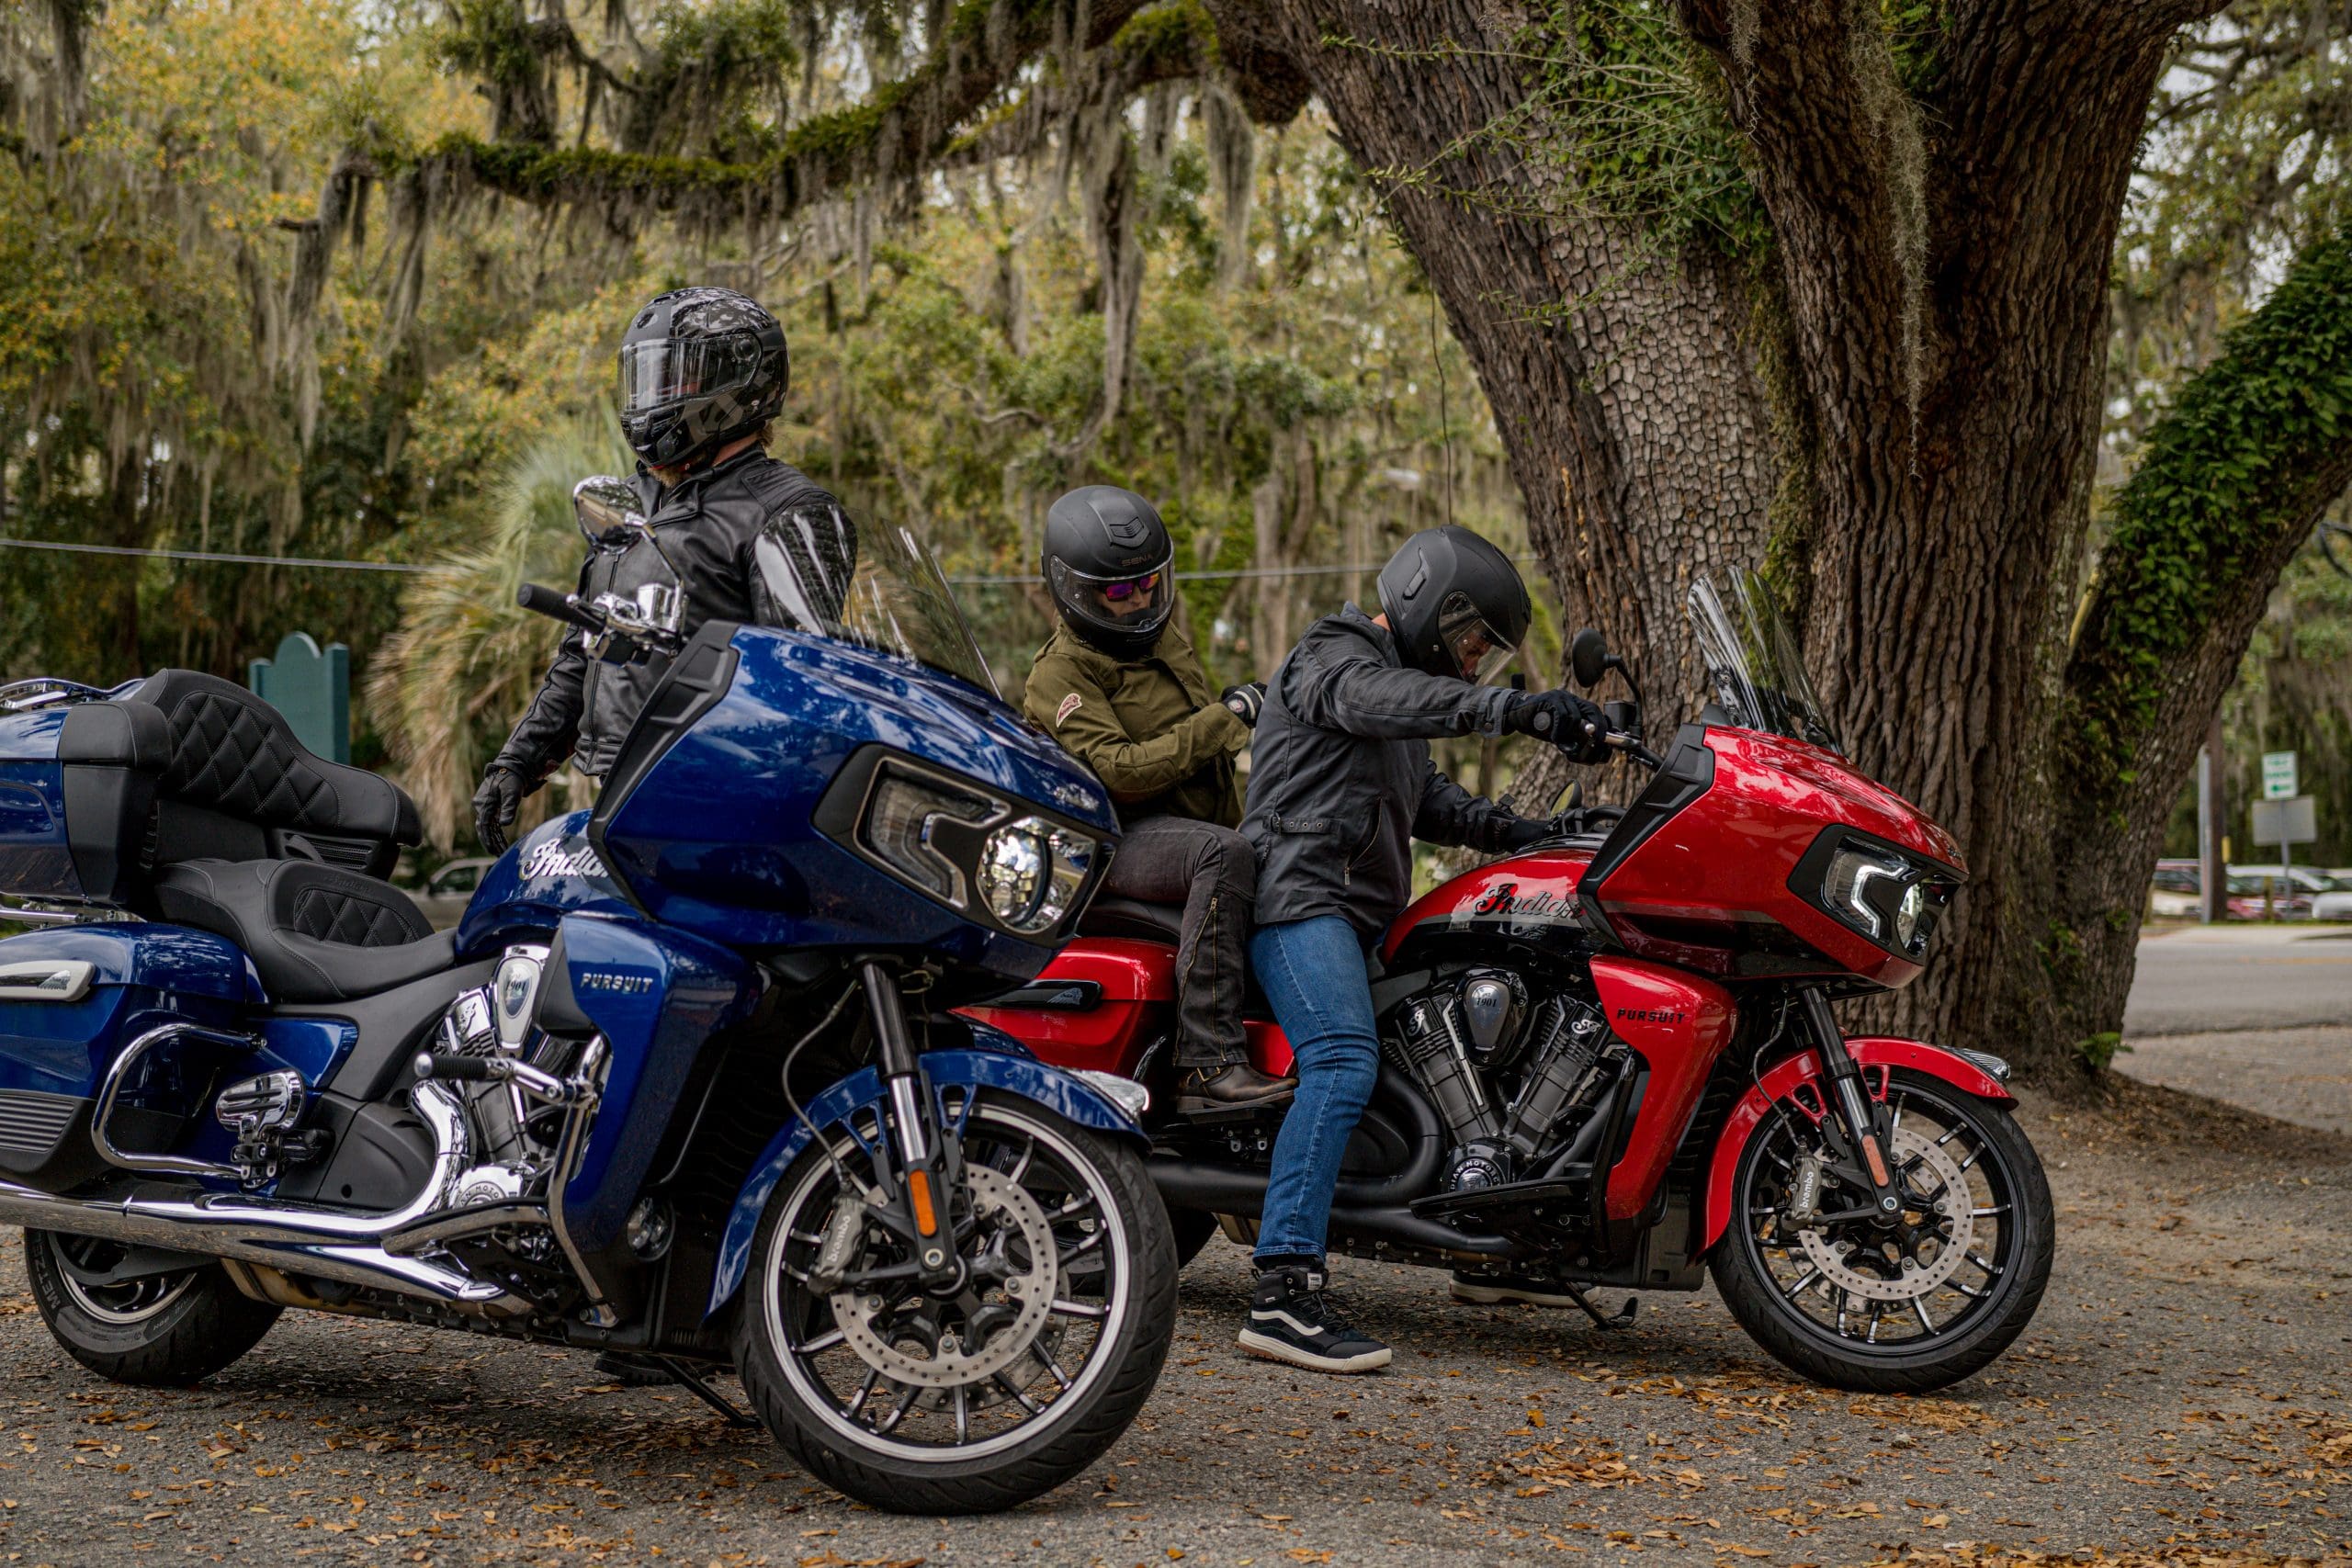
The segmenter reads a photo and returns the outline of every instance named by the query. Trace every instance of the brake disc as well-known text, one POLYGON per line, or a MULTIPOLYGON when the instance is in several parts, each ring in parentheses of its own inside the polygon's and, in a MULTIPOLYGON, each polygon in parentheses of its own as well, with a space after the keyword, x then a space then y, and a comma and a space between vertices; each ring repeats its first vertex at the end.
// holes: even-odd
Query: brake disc
POLYGON ((966 1178, 975 1222, 1016 1234, 1030 1258, 1026 1269, 1008 1273, 1001 1285, 1012 1317, 993 1327, 978 1346, 967 1346, 952 1331, 939 1335, 935 1344, 910 1346, 890 1332, 889 1303, 879 1294, 845 1289, 830 1296, 834 1320, 849 1347, 870 1366, 900 1384, 940 1390, 983 1382, 1009 1368, 1029 1349, 1046 1325, 1059 1287, 1058 1250, 1047 1216, 1036 1200, 1011 1178, 978 1165, 966 1167, 966 1178))
POLYGON ((1806 1258, 1826 1283, 1864 1300, 1903 1302, 1923 1298, 1945 1283, 1966 1258, 1973 1236, 1973 1201, 1964 1171, 1943 1147, 1916 1127, 1897 1128, 1890 1142, 1897 1169, 1918 1164, 1912 1184, 1915 1189, 1928 1187, 1931 1177, 1937 1192, 1928 1222, 1940 1218, 1951 1226, 1951 1237, 1938 1242, 1939 1251, 1925 1261, 1906 1256, 1899 1260, 1899 1272, 1892 1277, 1854 1264, 1863 1250, 1859 1243, 1844 1238, 1832 1239, 1815 1228, 1798 1233, 1806 1258))

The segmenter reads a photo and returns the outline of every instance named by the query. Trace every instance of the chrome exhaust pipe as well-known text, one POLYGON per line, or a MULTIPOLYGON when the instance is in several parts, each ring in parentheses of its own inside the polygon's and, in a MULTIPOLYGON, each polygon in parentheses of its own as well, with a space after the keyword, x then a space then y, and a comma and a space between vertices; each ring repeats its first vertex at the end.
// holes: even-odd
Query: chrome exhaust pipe
POLYGON ((413 1257, 396 1256, 382 1244, 413 1228, 446 1204, 455 1179, 471 1164, 463 1106, 452 1090, 428 1080, 412 1090, 412 1105, 428 1126, 435 1150, 433 1166, 419 1191, 400 1209, 379 1214, 357 1214, 301 1203, 214 1193, 191 1199, 82 1200, 62 1197, 13 1182, 0 1181, 0 1224, 82 1235, 209 1256, 434 1300, 485 1313, 530 1311, 530 1303, 499 1286, 413 1257))

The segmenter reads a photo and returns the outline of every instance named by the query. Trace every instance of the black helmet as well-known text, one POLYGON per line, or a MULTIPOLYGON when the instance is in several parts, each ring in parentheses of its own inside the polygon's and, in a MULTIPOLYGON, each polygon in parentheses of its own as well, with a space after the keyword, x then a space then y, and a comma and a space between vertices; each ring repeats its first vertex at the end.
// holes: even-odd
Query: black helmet
POLYGON ((779 412, 788 384, 789 362, 783 330, 774 316, 749 297, 731 289, 705 287, 666 292, 650 300, 630 322, 618 355, 621 425, 626 438, 640 458, 654 468, 679 465, 740 436, 757 431, 779 412))
POLYGON ((1044 571, 1061 618, 1078 637, 1116 658, 1140 658, 1152 650, 1172 611, 1172 542, 1159 516, 1149 502, 1131 491, 1113 486, 1088 486, 1070 491, 1054 502, 1046 516, 1042 550, 1044 571))
POLYGON ((1494 545, 1466 527, 1450 525, 1411 536, 1383 569, 1377 581, 1380 604, 1407 663, 1426 672, 1480 682, 1493 674, 1516 650, 1530 625, 1532 604, 1514 564, 1494 545))

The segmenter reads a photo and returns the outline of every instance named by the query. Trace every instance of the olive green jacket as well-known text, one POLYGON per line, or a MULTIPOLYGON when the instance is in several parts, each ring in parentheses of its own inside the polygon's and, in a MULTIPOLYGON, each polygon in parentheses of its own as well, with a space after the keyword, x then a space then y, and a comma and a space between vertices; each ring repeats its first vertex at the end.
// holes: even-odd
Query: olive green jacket
POLYGON ((1241 818, 1243 799, 1234 757, 1250 740, 1250 729, 1218 700, 1188 639, 1170 623, 1149 657, 1124 661, 1088 645, 1063 626, 1043 646, 1025 683, 1024 708, 1028 716, 1095 773, 1111 794, 1125 822, 1165 813, 1235 828, 1241 818))

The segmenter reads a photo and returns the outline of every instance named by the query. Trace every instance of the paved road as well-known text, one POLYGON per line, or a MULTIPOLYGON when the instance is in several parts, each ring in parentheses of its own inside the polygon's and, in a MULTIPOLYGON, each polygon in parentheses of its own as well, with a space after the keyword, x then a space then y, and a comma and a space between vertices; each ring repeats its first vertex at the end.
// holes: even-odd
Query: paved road
POLYGON ((684 1396, 602 1386, 585 1355, 291 1313, 253 1355, 197 1391, 113 1388, 62 1359, 30 1306, 13 1235, 1 1258, 0 1557, 30 1564, 158 1562, 745 1562, 823 1567, 1001 1562, 1264 1568, 1524 1560, 1766 1564, 1872 1562, 1912 1546, 1977 1563, 1991 1542, 2059 1554, 2085 1547, 2184 1551, 2214 1564, 2254 1544, 2313 1560, 2352 1554, 2352 1167, 2340 1142, 2284 1141, 2274 1127, 2214 1125, 2142 1111, 2030 1114, 2061 1204, 2060 1274, 2025 1342, 1987 1373, 1942 1397, 1902 1401, 1838 1395, 1788 1379, 1744 1339, 1714 1297, 1650 1297, 1633 1333, 1603 1337, 1564 1314, 1451 1307, 1434 1274, 1344 1263, 1362 1321, 1397 1345, 1397 1367, 1376 1379, 1324 1380, 1244 1359, 1229 1343, 1246 1280, 1238 1251, 1218 1243, 1185 1276, 1176 1354, 1137 1427, 1086 1475, 1040 1504, 989 1520, 900 1519, 856 1509, 790 1469, 762 1437, 731 1431, 684 1396))
POLYGON ((2139 945, 2139 961, 2125 1018, 2126 1038, 2238 1030, 2352 1024, 2352 928, 2332 928, 2335 934, 2277 935, 2277 928, 2191 928, 2144 938, 2139 945))

